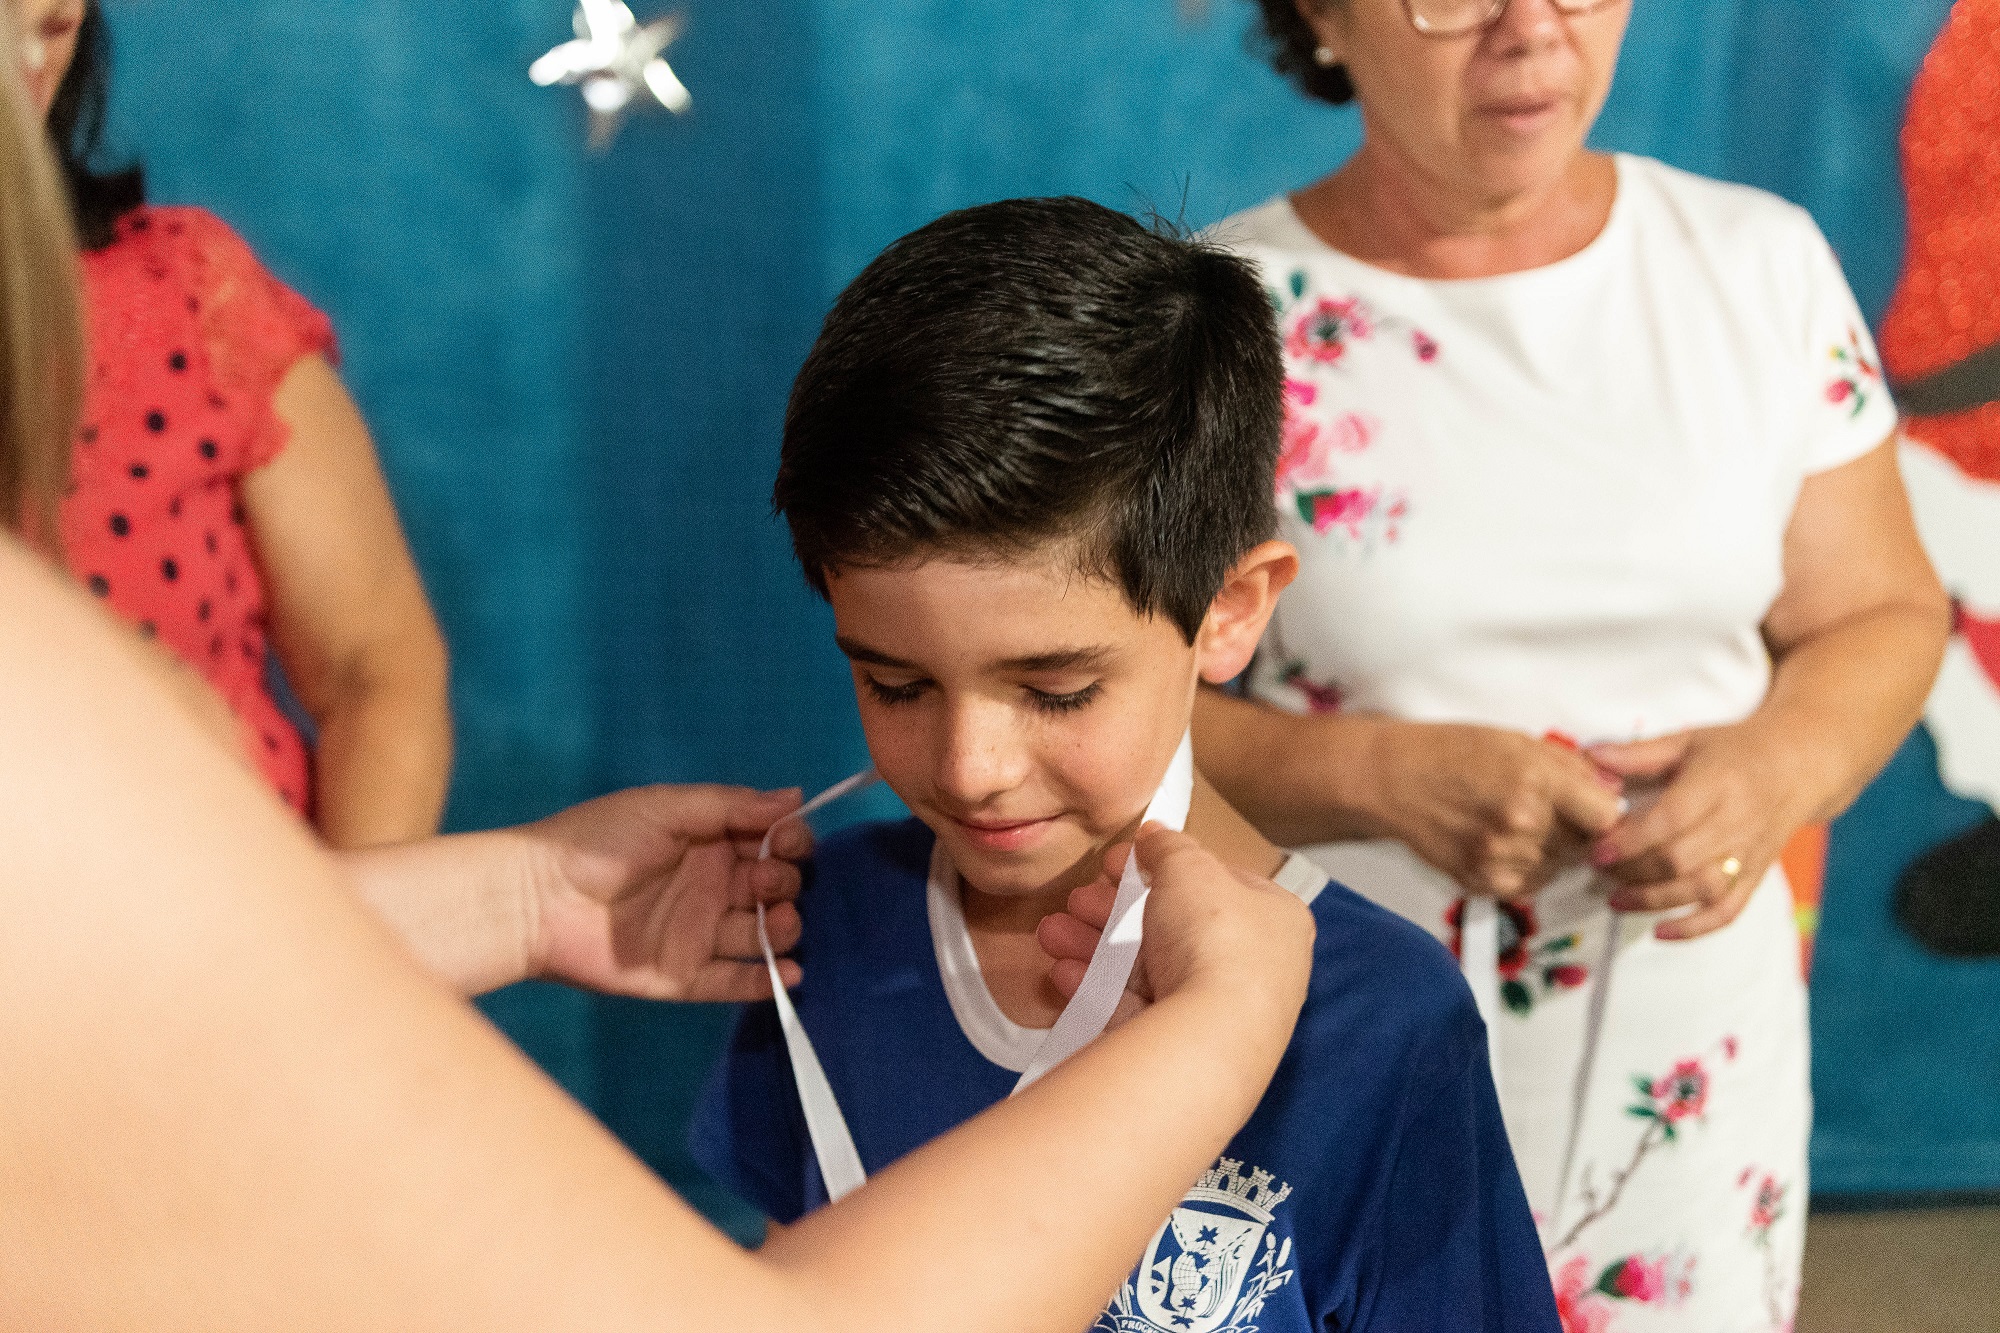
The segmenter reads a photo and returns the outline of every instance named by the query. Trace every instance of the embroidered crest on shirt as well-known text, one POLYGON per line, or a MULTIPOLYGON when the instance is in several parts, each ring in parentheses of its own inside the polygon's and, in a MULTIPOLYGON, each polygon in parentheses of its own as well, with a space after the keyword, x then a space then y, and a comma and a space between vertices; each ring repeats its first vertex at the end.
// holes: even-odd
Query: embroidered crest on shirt
POLYGON ((1224 1157, 1200 1178, 1152 1241, 1138 1269, 1093 1326, 1093 1333, 1254 1333, 1267 1299, 1293 1279, 1291 1239, 1271 1234, 1275 1210, 1289 1198, 1292 1188, 1261 1169, 1224 1157))

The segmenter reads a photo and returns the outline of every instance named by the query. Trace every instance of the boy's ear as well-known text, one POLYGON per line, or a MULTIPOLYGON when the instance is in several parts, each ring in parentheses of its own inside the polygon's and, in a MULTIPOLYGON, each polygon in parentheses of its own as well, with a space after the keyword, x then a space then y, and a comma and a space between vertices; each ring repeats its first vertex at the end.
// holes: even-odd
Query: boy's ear
POLYGON ((1247 667, 1281 593, 1297 575, 1300 563, 1293 547, 1287 542, 1272 539, 1255 547, 1240 558, 1210 606, 1195 642, 1198 671, 1205 682, 1218 685, 1234 678, 1247 667))

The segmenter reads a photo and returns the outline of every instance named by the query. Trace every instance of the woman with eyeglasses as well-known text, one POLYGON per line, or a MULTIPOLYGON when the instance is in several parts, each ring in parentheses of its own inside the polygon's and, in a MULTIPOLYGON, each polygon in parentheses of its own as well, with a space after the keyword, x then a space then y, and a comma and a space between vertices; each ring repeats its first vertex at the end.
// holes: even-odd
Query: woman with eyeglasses
POLYGON ((1198 758, 1216 786, 1278 842, 1308 846, 1330 872, 1475 956, 1506 1118, 1569 1328, 1719 1332, 1790 1327, 1807 1206, 1808 1038, 1797 934, 1779 854, 1796 832, 1845 808, 1917 718, 1948 630, 1947 604, 1915 537, 1890 442, 1897 421, 1863 321, 1830 248, 1806 213, 1769 195, 1584 145, 1609 89, 1629 14, 1624 0, 1259 0, 1272 62, 1314 99, 1360 103, 1362 147, 1333 174, 1225 222, 1222 233, 1259 261, 1281 318, 1291 381, 1277 501, 1303 570, 1282 600, 1244 698, 1207 694, 1197 715, 1198 758))
POLYGON ((89 354, 85 402, 58 524, 66 566, 102 603, 152 641, 267 782, 334 847, 388 845, 437 831, 452 758, 446 652, 363 420, 334 370, 334 334, 327 318, 269 272, 230 227, 204 209, 147 205, 140 169, 104 170, 97 160, 108 96, 109 38, 98 0, 18 0, 27 91, 48 127, 84 250, 81 262, 89 354), (280 703, 266 668, 273 651, 313 726, 310 738, 280 703))

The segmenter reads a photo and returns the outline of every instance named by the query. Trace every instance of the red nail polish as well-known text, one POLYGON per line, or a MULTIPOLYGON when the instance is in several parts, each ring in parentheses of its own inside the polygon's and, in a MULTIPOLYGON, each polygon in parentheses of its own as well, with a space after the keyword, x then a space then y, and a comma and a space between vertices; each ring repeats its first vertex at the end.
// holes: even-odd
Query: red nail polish
POLYGON ((1608 846, 1600 845, 1592 849, 1590 858, 1593 865, 1599 869, 1603 869, 1615 864, 1619 858, 1614 849, 1608 846))

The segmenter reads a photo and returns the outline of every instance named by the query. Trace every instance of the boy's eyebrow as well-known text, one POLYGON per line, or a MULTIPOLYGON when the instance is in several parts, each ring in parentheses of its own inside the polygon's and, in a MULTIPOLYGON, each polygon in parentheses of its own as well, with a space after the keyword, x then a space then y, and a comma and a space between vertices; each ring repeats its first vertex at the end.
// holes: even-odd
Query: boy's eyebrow
POLYGON ((1107 646, 1093 646, 1057 650, 1020 658, 1009 659, 999 664, 1005 670, 1027 672, 1058 672, 1101 668, 1113 654, 1107 646))
MULTIPOLYGON (((1061 649, 1002 661, 996 665, 1002 670, 1025 672, 1055 672, 1098 669, 1112 657, 1112 651, 1107 645, 1061 649)), ((870 647, 846 636, 835 634, 835 644, 851 661, 898 670, 921 671, 921 667, 870 647)))
POLYGON ((920 670, 915 665, 869 647, 855 640, 836 634, 835 639, 836 645, 850 661, 902 670, 920 670))

